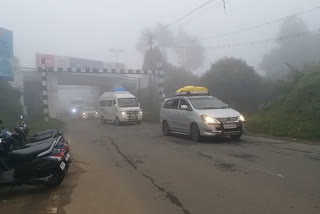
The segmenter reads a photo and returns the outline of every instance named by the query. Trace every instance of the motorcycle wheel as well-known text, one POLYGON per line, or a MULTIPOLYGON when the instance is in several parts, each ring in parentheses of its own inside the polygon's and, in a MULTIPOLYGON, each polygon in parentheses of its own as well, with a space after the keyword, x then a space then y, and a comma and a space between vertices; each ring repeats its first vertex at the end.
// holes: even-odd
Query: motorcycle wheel
POLYGON ((65 172, 60 170, 58 170, 51 175, 53 176, 49 178, 47 183, 44 185, 48 188, 53 188, 59 186, 62 182, 64 180, 65 172))

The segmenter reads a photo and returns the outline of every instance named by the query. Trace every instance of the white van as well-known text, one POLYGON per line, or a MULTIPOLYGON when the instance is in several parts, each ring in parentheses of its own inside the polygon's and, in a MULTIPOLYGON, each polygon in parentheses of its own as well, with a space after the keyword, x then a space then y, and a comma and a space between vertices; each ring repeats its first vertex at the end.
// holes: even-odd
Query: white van
POLYGON ((140 124, 143 118, 143 114, 137 99, 134 95, 127 91, 118 91, 114 92, 105 92, 100 96, 99 101, 99 114, 101 122, 104 123, 107 121, 113 121, 116 125, 120 125, 121 123, 128 122, 134 122, 140 124))

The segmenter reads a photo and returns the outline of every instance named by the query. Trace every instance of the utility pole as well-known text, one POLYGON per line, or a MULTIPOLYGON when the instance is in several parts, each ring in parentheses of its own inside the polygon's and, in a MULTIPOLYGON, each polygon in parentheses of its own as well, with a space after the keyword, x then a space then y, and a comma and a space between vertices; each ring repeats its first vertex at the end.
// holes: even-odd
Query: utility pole
POLYGON ((153 35, 151 31, 148 27, 147 29, 149 33, 144 35, 147 37, 149 46, 150 54, 150 65, 151 69, 154 69, 153 62, 153 42, 154 44, 153 38, 155 37, 154 33, 153 35))

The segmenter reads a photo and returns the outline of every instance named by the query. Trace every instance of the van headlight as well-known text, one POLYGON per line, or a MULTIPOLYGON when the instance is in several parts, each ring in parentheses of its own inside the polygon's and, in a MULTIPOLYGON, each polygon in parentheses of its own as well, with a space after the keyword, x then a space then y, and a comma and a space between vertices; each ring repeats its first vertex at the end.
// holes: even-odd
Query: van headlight
POLYGON ((84 113, 82 113, 84 117, 85 115, 87 114, 83 112, 84 113))
POLYGON ((142 115, 144 113, 141 111, 139 111, 139 114, 142 115))
POLYGON ((246 121, 243 115, 241 115, 240 114, 239 119, 241 122, 245 122, 246 121))
POLYGON ((202 120, 206 123, 210 125, 211 124, 220 124, 220 122, 216 119, 207 115, 201 115, 202 120))
POLYGON ((126 115, 126 112, 122 111, 124 112, 121 112, 121 115, 124 116, 126 115))

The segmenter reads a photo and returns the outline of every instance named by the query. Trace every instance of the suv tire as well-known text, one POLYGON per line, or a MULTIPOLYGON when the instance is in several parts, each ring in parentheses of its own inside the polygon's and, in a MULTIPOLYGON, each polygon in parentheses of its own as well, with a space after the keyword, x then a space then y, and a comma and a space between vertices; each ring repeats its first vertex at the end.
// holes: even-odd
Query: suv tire
POLYGON ((162 130, 164 135, 167 136, 171 135, 170 134, 170 129, 168 123, 165 121, 164 120, 162 130))
POLYGON ((201 139, 200 131, 198 125, 196 124, 192 124, 190 130, 190 135, 192 140, 196 142, 199 142, 201 139))

